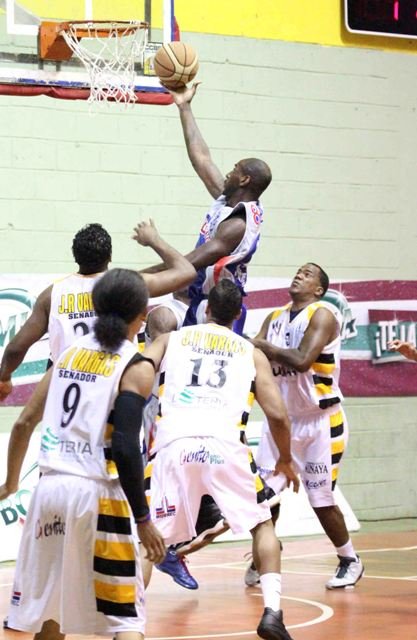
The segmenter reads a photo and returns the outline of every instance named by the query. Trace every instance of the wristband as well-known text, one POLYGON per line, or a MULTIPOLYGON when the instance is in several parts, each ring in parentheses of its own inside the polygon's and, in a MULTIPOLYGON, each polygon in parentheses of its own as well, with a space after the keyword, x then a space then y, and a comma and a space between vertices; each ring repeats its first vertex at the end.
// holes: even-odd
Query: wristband
POLYGON ((138 524, 142 524, 147 522, 151 520, 151 516, 149 511, 145 516, 143 516, 135 518, 135 523, 138 524))

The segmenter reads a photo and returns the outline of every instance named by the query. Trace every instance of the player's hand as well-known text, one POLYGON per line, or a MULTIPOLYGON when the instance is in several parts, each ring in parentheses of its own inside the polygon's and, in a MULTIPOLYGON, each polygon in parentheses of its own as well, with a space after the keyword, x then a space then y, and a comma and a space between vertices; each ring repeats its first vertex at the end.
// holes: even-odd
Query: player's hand
POLYGON ((417 360, 417 350, 415 346, 410 342, 406 342, 396 339, 388 342, 388 347, 391 351, 395 351, 400 353, 408 359, 417 360))
POLYGON ((137 530, 139 538, 146 551, 145 558, 156 564, 162 562, 165 557, 167 550, 162 536, 151 520, 141 523, 137 523, 137 530))
POLYGON ((154 223, 152 219, 150 219, 149 222, 143 221, 138 223, 134 229, 134 234, 132 238, 137 241, 140 245, 145 246, 153 246, 159 239, 159 234, 154 223))
POLYGON ((2 401, 6 399, 8 395, 12 392, 13 388, 13 386, 11 380, 7 380, 9 381, 0 381, 0 401, 2 401))
POLYGON ((287 479, 287 485, 289 488, 292 483, 294 493, 295 492, 298 493, 300 484, 299 478, 297 474, 294 470, 291 462, 289 463, 285 463, 279 460, 275 468, 274 475, 278 475, 279 473, 283 473, 287 479))
POLYGON ((184 104, 191 103, 192 99, 193 99, 198 87, 201 82, 195 82, 189 87, 186 86, 180 89, 174 90, 165 87, 169 92, 172 96, 176 105, 180 106, 184 104))
POLYGON ((253 338, 255 339, 250 339, 250 341, 253 345, 256 348, 262 351, 269 361, 272 361, 274 358, 274 346, 269 342, 265 339, 257 339, 253 338))
POLYGON ((4 484, 0 486, 0 501, 4 500, 7 498, 17 490, 17 487, 15 490, 11 489, 5 484, 4 484))

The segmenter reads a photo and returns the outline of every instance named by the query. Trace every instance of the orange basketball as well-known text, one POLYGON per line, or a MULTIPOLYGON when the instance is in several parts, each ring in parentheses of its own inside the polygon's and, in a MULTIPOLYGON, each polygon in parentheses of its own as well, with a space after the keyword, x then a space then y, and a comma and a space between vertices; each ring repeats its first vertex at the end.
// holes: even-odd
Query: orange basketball
POLYGON ((175 90, 183 87, 194 78, 198 70, 198 56, 193 47, 185 43, 178 41, 174 41, 163 45, 155 54, 153 64, 155 72, 162 82, 167 88, 175 90))

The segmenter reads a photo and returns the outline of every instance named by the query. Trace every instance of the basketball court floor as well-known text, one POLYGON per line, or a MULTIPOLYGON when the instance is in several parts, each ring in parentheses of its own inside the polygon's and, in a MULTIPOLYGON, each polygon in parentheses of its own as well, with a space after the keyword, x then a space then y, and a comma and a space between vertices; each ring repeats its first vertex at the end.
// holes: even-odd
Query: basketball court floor
MULTIPOLYGON (((354 543, 365 564, 365 575, 354 589, 327 591, 323 585, 335 569, 336 561, 331 545, 324 535, 283 539, 283 592, 282 605, 286 625, 294 640, 412 640, 417 637, 417 519, 387 523, 375 523, 363 526, 360 532, 353 534, 354 543)), ((197 640, 208 638, 227 638, 253 640, 258 637, 255 630, 263 609, 260 588, 246 588, 243 581, 246 564, 244 554, 250 551, 250 542, 217 543, 191 556, 189 568, 201 587, 195 591, 188 591, 175 584, 169 576, 155 570, 147 595, 147 609, 148 615, 147 638, 157 640, 197 640)), ((2 564, 0 568, 0 614, 2 618, 6 615, 14 568, 13 564, 2 564)), ((26 640, 30 635, 7 630, 0 630, 0 640, 26 640)))

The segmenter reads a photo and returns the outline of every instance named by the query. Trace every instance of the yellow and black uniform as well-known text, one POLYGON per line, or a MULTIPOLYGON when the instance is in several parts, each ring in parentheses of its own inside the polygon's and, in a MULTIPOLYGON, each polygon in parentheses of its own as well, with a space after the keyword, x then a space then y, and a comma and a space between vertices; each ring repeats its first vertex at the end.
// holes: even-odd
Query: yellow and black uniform
POLYGON ((114 351, 104 351, 91 333, 78 340, 60 355, 54 367, 42 424, 39 464, 42 475, 34 493, 25 525, 17 563, 9 621, 13 628, 37 633, 45 620, 52 619, 59 623, 61 633, 74 633, 112 635, 121 631, 144 631, 144 593, 136 540, 132 533, 132 514, 112 457, 112 416, 121 377, 127 366, 139 357, 136 345, 126 340, 114 351))
MULTIPOLYGON (((334 504, 333 490, 336 483, 340 461, 348 440, 348 426, 341 404, 343 396, 339 387, 341 340, 339 336, 323 348, 322 351, 306 372, 300 372, 288 366, 271 361, 272 371, 284 401, 292 424, 291 439, 291 450, 294 464, 301 476, 311 504, 315 507, 329 506, 334 504)), ((278 309, 272 314, 267 333, 266 340, 275 346, 284 349, 297 349, 314 313, 321 307, 330 308, 322 302, 314 302, 298 312, 293 312, 291 303, 278 309)), ((257 463, 260 474, 277 494, 286 486, 286 480, 282 475, 274 476, 273 472, 279 455, 266 422, 263 426, 262 436, 257 455, 257 463)))

